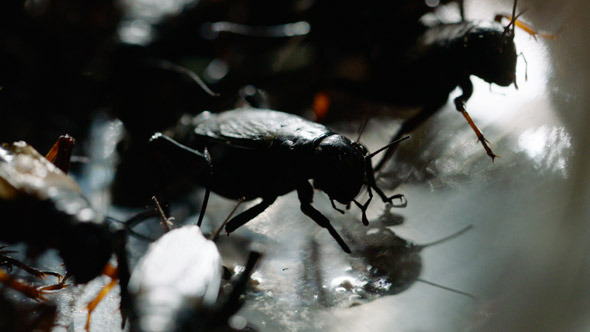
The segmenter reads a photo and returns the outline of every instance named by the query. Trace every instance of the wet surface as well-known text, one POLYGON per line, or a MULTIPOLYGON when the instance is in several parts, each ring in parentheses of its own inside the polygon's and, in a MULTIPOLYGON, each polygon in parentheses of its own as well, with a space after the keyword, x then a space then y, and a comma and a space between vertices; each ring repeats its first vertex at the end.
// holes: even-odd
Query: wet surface
MULTIPOLYGON (((281 197, 267 211, 228 237, 222 236, 218 244, 226 267, 237 271, 249 244, 255 242, 264 245, 265 255, 254 275, 244 308, 237 314, 261 331, 475 331, 516 330, 537 325, 530 320, 535 314, 546 313, 565 303, 569 307, 540 320, 547 323, 541 330, 575 325, 581 331, 587 322, 576 313, 587 309, 574 294, 587 282, 585 239, 589 228, 581 220, 587 220, 587 158, 583 156, 588 124, 579 87, 568 81, 583 81, 563 51, 574 44, 582 28, 572 24, 558 41, 534 40, 521 31, 516 34, 516 47, 524 52, 528 65, 526 82, 524 64, 519 58, 517 78, 520 89, 491 87, 481 81, 475 82, 475 93, 466 107, 500 157, 492 164, 463 119, 449 103, 400 146, 395 157, 380 174, 378 183, 388 194, 401 193, 409 200, 406 208, 390 208, 375 198, 368 211, 369 227, 362 226, 360 211, 354 207, 343 215, 334 210, 324 193, 315 192, 314 206, 329 218, 354 252, 346 255, 327 233, 301 213, 295 192, 281 197), (439 245, 423 248, 412 246, 433 242, 469 226, 471 230, 439 245), (431 286, 419 279, 470 294, 476 299, 431 286), (569 276, 551 272, 562 268, 569 276), (553 284, 564 285, 560 293, 553 284)), ((99 117, 94 120, 94 130, 86 140, 91 142, 90 162, 75 175, 96 209, 122 220, 136 211, 111 206, 108 192, 113 177, 114 145, 122 133, 121 122, 99 117)), ((59 314, 54 331, 83 331, 86 319, 85 306, 109 279, 101 277, 84 286, 72 286, 56 294, 59 314)), ((575 17, 576 4, 563 8, 529 1, 526 18, 547 30, 556 30, 575 17), (547 19, 552 8, 555 15, 547 19)), ((92 317, 91 331, 116 331, 120 329, 119 296, 117 287, 97 308, 92 317)), ((373 152, 386 143, 400 123, 395 119, 380 116, 369 121, 361 140, 373 152)), ((237 203, 212 194, 204 227, 205 233, 212 232, 237 203)), ((496 11, 505 12, 509 2, 478 7, 467 1, 467 16, 474 18, 491 18, 496 11)), ((145 252, 147 242, 131 238, 129 250, 133 264, 145 252)), ((352 122, 331 125, 354 139, 362 118, 352 122)), ((171 214, 186 223, 196 222, 195 214, 178 204, 171 214)), ((51 253, 41 260, 43 268, 64 272, 56 253, 51 253)), ((153 220, 134 229, 155 238, 161 233, 158 223, 153 220)), ((200 202, 201 194, 197 193, 185 200, 200 202)), ((257 202, 248 202, 239 207, 243 211, 257 202)))

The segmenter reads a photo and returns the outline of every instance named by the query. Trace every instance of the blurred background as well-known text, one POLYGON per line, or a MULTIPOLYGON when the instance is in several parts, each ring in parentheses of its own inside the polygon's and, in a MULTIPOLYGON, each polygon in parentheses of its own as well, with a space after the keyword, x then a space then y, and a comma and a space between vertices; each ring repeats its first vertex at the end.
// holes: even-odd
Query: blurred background
MULTIPOLYGON (((264 213, 219 243, 227 267, 240 260, 240 249, 252 242, 262 242, 267 249, 239 315, 258 331, 587 331, 589 324, 589 184, 587 85, 590 67, 587 40, 589 4, 582 0, 569 2, 522 0, 517 5, 522 19, 538 30, 559 35, 556 40, 535 39, 517 28, 515 39, 517 50, 525 55, 517 60, 518 88, 494 86, 472 76, 475 90, 466 107, 500 158, 492 163, 451 101, 461 93, 453 90, 447 104, 420 127, 400 147, 380 175, 379 186, 389 193, 403 193, 409 202, 407 208, 392 208, 375 199, 368 213, 371 224, 368 229, 360 224, 360 212, 353 208, 343 216, 332 209, 326 195, 316 191, 314 205, 330 219, 353 249, 351 257, 343 253, 331 238, 301 213, 294 193, 282 197, 264 213), (428 244, 470 226, 474 228, 444 243, 413 250, 409 243, 428 244), (466 296, 434 287, 418 279, 470 294, 466 296)), ((369 1, 361 9, 341 7, 327 0, 322 7, 311 1, 179 1, 132 0, 110 1, 26 0, 2 4, 3 21, 0 27, 0 141, 25 140, 44 154, 63 132, 77 137, 73 175, 98 210, 123 219, 151 203, 153 173, 144 143, 152 133, 172 127, 182 114, 229 109, 244 103, 295 113, 327 125, 353 139, 368 114, 369 119, 360 141, 372 152, 385 144, 414 109, 345 93, 334 94, 327 118, 320 119, 312 110, 316 93, 330 89, 333 76, 363 77, 372 63, 363 50, 389 37, 394 49, 406 50, 424 28, 418 21, 423 14, 422 22, 453 22, 461 20, 458 4, 401 0, 392 5, 400 10, 392 13, 369 1), (209 96, 185 69, 194 70, 219 97, 209 96), (346 29, 337 29, 332 22, 347 22, 355 12, 360 16, 346 29)), ((59 325, 53 331, 83 331, 85 319, 84 305, 106 280, 97 280, 86 286, 72 287, 55 296, 60 308, 59 325)), ((512 1, 464 1, 466 20, 491 20, 498 13, 510 14, 512 1)), ((118 293, 112 293, 93 315, 92 331, 114 331, 120 327, 117 319, 118 293)), ((171 204, 171 214, 180 223, 194 223, 202 194, 200 190, 178 196, 171 204)), ((206 227, 215 228, 236 204, 213 194, 207 213, 206 227)), ((128 249, 134 263, 148 244, 133 239, 128 249)), ((158 223, 147 224, 137 230, 157 235, 158 223)), ((57 259, 47 258, 42 264, 49 268, 63 269, 57 259)))

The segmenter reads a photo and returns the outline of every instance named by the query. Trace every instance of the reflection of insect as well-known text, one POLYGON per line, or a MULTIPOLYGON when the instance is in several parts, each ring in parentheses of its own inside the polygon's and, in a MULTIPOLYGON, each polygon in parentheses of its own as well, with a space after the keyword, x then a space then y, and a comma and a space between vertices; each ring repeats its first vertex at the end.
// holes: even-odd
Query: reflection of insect
POLYGON ((233 285, 232 291, 223 298, 218 300, 222 279, 221 257, 214 243, 204 237, 197 226, 191 225, 171 230, 151 245, 146 255, 142 258, 133 272, 129 285, 129 290, 133 299, 131 331, 210 331, 223 326, 227 326, 227 321, 241 306, 240 297, 261 254, 252 251, 240 277, 233 285))
MULTIPOLYGON (((114 252, 118 259, 118 270, 110 269, 109 275, 118 277, 122 285, 126 287, 128 276, 126 257, 124 252, 125 232, 121 230, 111 230, 104 217, 95 211, 87 200, 81 193, 77 184, 25 142, 20 141, 10 144, 3 144, 0 150, 0 209, 3 213, 17 218, 4 226, 0 236, 0 240, 9 243, 26 242, 30 256, 35 256, 51 248, 57 249, 65 264, 68 275, 74 277, 76 282, 85 283, 100 275, 106 268, 110 258, 114 252)), ((65 151, 57 145, 55 157, 52 152, 47 156, 58 161, 69 161, 69 156, 63 157, 58 151, 65 151)), ((73 144, 73 140, 60 140, 60 144, 73 144)), ((60 165, 67 169, 67 163, 60 165)))
POLYGON ((183 118, 173 137, 183 145, 159 133, 152 136, 151 143, 164 159, 187 171, 187 175, 207 188, 225 197, 239 199, 243 197, 247 200, 262 198, 261 202, 230 220, 225 229, 229 234, 261 213, 275 201, 277 197, 296 190, 301 204, 301 210, 319 225, 327 229, 345 252, 351 251, 326 217, 312 206, 313 188, 307 180, 313 179, 315 187, 328 195, 335 209, 335 201, 349 206, 352 201, 363 211, 363 223, 368 224, 365 212, 372 197, 371 189, 375 190, 384 202, 391 202, 395 197, 405 202, 402 195, 386 196, 376 185, 370 158, 376 154, 368 154, 365 147, 329 130, 325 126, 307 121, 297 116, 275 111, 245 108, 214 114, 205 112, 193 118, 183 118), (368 186, 369 200, 363 205, 354 199, 364 184, 368 186))
MULTIPOLYGON (((415 244, 397 236, 388 228, 384 227, 372 228, 371 232, 367 232, 360 249, 358 252, 370 267, 367 271, 369 272, 370 280, 365 286, 366 291, 374 293, 381 293, 390 295, 399 293, 407 289, 416 281, 420 281, 432 284, 419 278, 422 270, 422 258, 419 256, 422 249, 442 243, 454 238, 462 234, 473 227, 470 225, 451 235, 433 242, 426 244, 415 244), (380 287, 385 283, 388 287, 380 287)), ((460 291, 452 290, 461 293, 460 291)))
MULTIPOLYGON (((357 244, 349 260, 352 270, 333 279, 330 283, 337 293, 348 291, 356 295, 355 299, 349 298, 356 304, 374 300, 384 296, 398 294, 408 289, 417 281, 421 282, 475 299, 473 295, 428 281, 420 277, 423 264, 421 254, 422 249, 434 246, 448 241, 468 231, 473 226, 468 226, 451 235, 427 244, 415 244, 396 235, 384 223, 373 223, 369 229, 365 228, 362 232, 358 232, 358 224, 346 229, 347 233, 355 233, 353 240, 357 244)), ((349 296, 343 294, 343 300, 349 296)))

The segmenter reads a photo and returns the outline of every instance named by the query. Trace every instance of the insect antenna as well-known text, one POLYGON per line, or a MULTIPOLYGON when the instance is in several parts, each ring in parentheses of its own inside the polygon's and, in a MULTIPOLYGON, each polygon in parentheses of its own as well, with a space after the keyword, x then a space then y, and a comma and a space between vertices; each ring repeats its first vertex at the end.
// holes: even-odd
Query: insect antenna
POLYGON ((215 241, 219 235, 222 230, 229 221, 238 208, 241 204, 241 203, 245 201, 245 197, 242 197, 238 202, 224 221, 216 231, 210 238, 211 241, 215 241))
MULTIPOLYGON (((515 30, 515 24, 517 16, 516 13, 517 4, 517 0, 515 0, 513 4, 513 8, 512 12, 513 20, 511 20, 512 26, 512 32, 514 36, 515 30)), ((518 16, 522 15, 522 12, 518 15, 518 16)))
POLYGON ((105 216, 105 219, 112 223, 121 224, 125 231, 129 234, 139 239, 144 241, 151 242, 155 241, 155 239, 137 232, 131 229, 140 223, 145 221, 150 218, 154 217, 159 216, 159 212, 155 209, 147 209, 147 210, 137 213, 128 219, 124 221, 118 219, 110 216, 105 216))
MULTIPOLYGON (((206 187, 205 193, 199 216, 199 218, 197 222, 197 225, 200 229, 203 220, 211 191, 209 187, 206 187)), ((209 174, 210 176, 212 172, 211 169, 211 157, 209 153, 207 148, 205 148, 203 154, 208 164, 209 168, 209 174)))
POLYGON ((156 196, 152 196, 152 200, 153 200, 156 206, 156 208, 160 216, 161 220, 161 224, 165 232, 168 232, 173 226, 172 220, 174 220, 174 217, 166 217, 165 213, 158 200, 156 196))
POLYGON ((419 278, 418 277, 417 281, 427 284, 431 286, 435 287, 454 293, 465 296, 477 302, 477 298, 473 295, 469 293, 465 292, 449 287, 445 286, 432 282, 419 278))
POLYGON ((122 221, 110 216, 105 216, 105 219, 111 222, 115 223, 120 224, 124 227, 126 232, 130 235, 140 240, 148 242, 152 242, 156 240, 156 239, 150 237, 137 232, 132 229, 132 227, 138 224, 142 221, 148 218, 152 217, 157 216, 157 212, 151 209, 146 211, 145 211, 134 216, 130 219, 126 221, 122 221))
POLYGON ((438 240, 431 242, 426 244, 418 245, 419 247, 424 248, 437 245, 448 241, 461 235, 469 230, 473 228, 473 225, 469 225, 455 233, 438 240))
POLYGON ((515 0, 513 4, 513 6, 512 15, 509 23, 506 27, 502 35, 500 40, 499 49, 502 50, 502 47, 505 37, 510 30, 513 37, 515 34, 515 28, 517 19, 524 13, 524 11, 516 15, 517 0, 515 0), (511 31, 510 27, 512 27, 511 31))
MULTIPOLYGON (((418 245, 416 247, 424 248, 437 245, 446 242, 459 236, 473 228, 473 225, 469 225, 455 233, 435 241, 426 244, 418 245)), ((477 302, 477 298, 473 295, 469 293, 445 286, 429 281, 419 278, 418 277, 417 281, 448 291, 461 295, 468 297, 477 302)))
POLYGON ((165 70, 170 70, 182 74, 186 75, 198 85, 209 95, 213 97, 218 97, 219 93, 213 92, 199 76, 191 70, 185 67, 178 65, 166 60, 159 60, 155 65, 155 66, 165 70))
POLYGON ((356 141, 355 139, 355 143, 359 143, 362 135, 363 134, 369 119, 368 116, 367 116, 361 124, 358 131, 358 135, 356 141))
POLYGON ((367 155, 366 154, 365 159, 370 159, 379 153, 394 145, 403 141, 410 138, 411 136, 408 135, 408 136, 403 137, 392 142, 367 155))

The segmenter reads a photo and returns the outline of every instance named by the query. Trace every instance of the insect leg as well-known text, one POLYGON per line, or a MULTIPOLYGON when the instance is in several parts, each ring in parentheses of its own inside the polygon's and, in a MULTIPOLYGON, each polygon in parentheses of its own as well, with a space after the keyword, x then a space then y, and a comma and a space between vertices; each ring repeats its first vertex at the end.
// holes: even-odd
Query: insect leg
POLYGON ((459 97, 455 98, 454 102, 457 110, 463 115, 470 126, 476 135, 486 151, 487 155, 491 157, 493 162, 495 158, 500 157, 493 153, 493 152, 487 143, 489 143, 475 123, 467 112, 465 108, 465 104, 472 94, 473 90, 473 86, 470 80, 468 78, 459 85, 463 92, 459 97))
POLYGON ((120 305, 122 320, 122 328, 124 328, 126 322, 126 318, 129 316, 131 309, 131 300, 130 295, 128 292, 128 286, 130 278, 130 270, 127 255, 126 246, 127 242, 126 231, 120 230, 114 234, 114 252, 117 259, 117 275, 120 287, 121 301, 120 305))
POLYGON ((146 242, 152 242, 156 240, 144 235, 137 232, 131 229, 140 223, 148 219, 159 215, 158 209, 150 209, 145 211, 137 213, 133 216, 125 221, 121 221, 112 217, 106 216, 106 220, 120 224, 125 230, 128 234, 146 242))
POLYGON ((37 301, 45 301, 48 299, 44 296, 47 292, 41 287, 37 287, 26 284, 14 278, 0 269, 0 283, 19 292, 24 295, 37 301))
MULTIPOLYGON (((533 39, 537 40, 536 35, 546 39, 551 40, 556 40, 558 36, 548 33, 535 30, 534 28, 520 20, 516 19, 514 21, 514 25, 520 28, 530 35, 533 39)), ((497 14, 494 19, 497 22, 501 22, 502 18, 505 18, 511 21, 513 20, 513 16, 508 14, 497 14)))
POLYGON ((115 276, 108 284, 102 288, 98 295, 87 305, 88 314, 86 323, 85 328, 86 331, 89 331, 90 327, 91 314, 97 306, 102 300, 112 289, 116 284, 117 283, 117 279, 115 276))
MULTIPOLYGON (((205 212, 206 212, 206 207, 207 207, 210 194, 211 191, 209 187, 205 187, 205 193, 198 220, 197 225, 197 226, 201 227, 205 212)), ((204 156, 208 163, 209 171, 209 176, 213 175, 212 174, 212 172, 211 157, 206 147, 204 150, 204 156)))
POLYGON ((249 255, 243 271, 239 277, 233 285, 232 290, 225 302, 220 313, 222 319, 216 319, 216 322, 225 321, 237 312, 243 304, 243 300, 241 298, 247 286, 256 265, 262 256, 261 252, 251 251, 249 255))
POLYGON ((22 262, 11 257, 6 254, 9 252, 0 249, 0 265, 6 265, 10 267, 15 266, 40 279, 44 279, 47 275, 51 275, 57 277, 58 281, 62 279, 61 275, 57 273, 49 271, 41 271, 29 266, 22 262))
POLYGON ((122 318, 122 329, 124 326, 131 307, 131 300, 127 288, 130 277, 129 267, 125 248, 126 242, 126 231, 120 230, 114 234, 114 252, 117 258, 117 266, 116 268, 108 264, 104 267, 102 274, 110 277, 111 281, 103 287, 97 296, 87 305, 88 313, 86 324, 86 331, 89 331, 91 316, 92 313, 97 306, 111 290, 115 287, 118 281, 120 286, 121 302, 120 306, 122 318))
MULTIPOLYGON (((389 203, 396 207, 403 207, 407 206, 407 202, 405 199, 404 195, 400 194, 396 194, 389 197, 387 197, 383 191, 377 186, 374 173, 375 172, 369 171, 366 174, 367 178, 368 192, 371 199, 372 197, 371 189, 372 187, 375 191, 383 201, 385 203, 389 203), (398 199, 402 202, 398 205, 394 205, 393 202, 394 199, 398 199)), ((367 160, 367 169, 370 170, 371 168, 370 160, 367 160)), ((368 205, 370 200, 365 203, 365 210, 368 205)), ((356 203, 358 207, 358 205, 360 204, 356 203)))
POLYGON ((459 8, 461 19, 461 21, 465 22, 465 9, 464 0, 458 0, 456 1, 459 8))
POLYGON ((74 138, 66 134, 67 135, 61 135, 56 142, 52 147, 45 157, 57 167, 65 173, 67 174, 69 169, 71 153, 75 142, 74 138))
MULTIPOLYGON (((210 155, 206 148, 201 152, 184 145, 160 133, 156 133, 149 139, 150 145, 154 147, 155 152, 161 155, 159 159, 162 164, 171 163, 176 172, 191 174, 205 180, 205 187, 212 173, 212 164, 210 155)), ((210 190, 207 188, 205 195, 200 214, 197 225, 201 225, 208 200, 210 190)))
POLYGON ((263 198, 262 202, 252 207, 233 218, 228 222, 225 228, 226 232, 228 235, 243 225, 257 216, 265 210, 271 205, 273 204, 277 197, 276 196, 269 198, 263 198))
POLYGON ((307 182, 303 182, 297 189, 298 196, 301 204, 301 211, 313 220, 320 226, 327 229, 331 235, 346 253, 351 253, 350 249, 333 227, 328 219, 311 205, 313 198, 313 187, 307 182))

